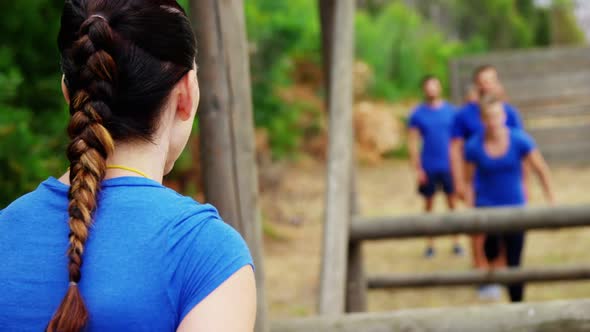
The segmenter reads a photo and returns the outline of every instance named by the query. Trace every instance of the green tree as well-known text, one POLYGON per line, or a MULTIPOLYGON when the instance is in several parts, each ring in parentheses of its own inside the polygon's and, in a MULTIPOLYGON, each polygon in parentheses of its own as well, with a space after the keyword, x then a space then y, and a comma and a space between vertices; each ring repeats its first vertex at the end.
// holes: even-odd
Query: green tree
POLYGON ((64 136, 67 113, 60 87, 59 57, 56 44, 61 6, 58 2, 47 0, 25 0, 27 1, 0 2, 0 38, 3 42, 0 46, 0 85, 3 90, 0 94, 0 186, 2 190, 0 194, 0 209, 20 194, 33 189, 39 181, 60 170, 65 170, 65 164, 62 157, 65 144, 64 136))
POLYGON ((270 141, 275 157, 283 157, 293 153, 299 146, 300 139, 303 134, 303 129, 299 125, 299 117, 308 105, 290 104, 283 101, 279 95, 280 89, 291 85, 297 59, 303 59, 320 65, 320 32, 317 5, 315 0, 286 1, 266 0, 245 1, 246 19, 249 39, 252 46, 252 50, 250 59, 255 122, 256 126, 268 128, 270 141))
POLYGON ((551 31, 551 43, 555 45, 577 45, 585 43, 585 37, 583 32, 580 28, 574 15, 573 9, 574 3, 570 0, 554 0, 550 13, 551 31))
POLYGON ((402 97, 416 95, 419 91, 419 83, 422 77, 427 74, 434 74, 441 78, 444 84, 447 80, 447 64, 451 57, 484 50, 485 46, 478 42, 463 43, 459 41, 450 40, 433 25, 429 23, 414 9, 396 1, 386 6, 376 14, 360 9, 356 17, 356 56, 369 64, 373 67, 376 77, 370 93, 375 97, 393 100, 402 97))

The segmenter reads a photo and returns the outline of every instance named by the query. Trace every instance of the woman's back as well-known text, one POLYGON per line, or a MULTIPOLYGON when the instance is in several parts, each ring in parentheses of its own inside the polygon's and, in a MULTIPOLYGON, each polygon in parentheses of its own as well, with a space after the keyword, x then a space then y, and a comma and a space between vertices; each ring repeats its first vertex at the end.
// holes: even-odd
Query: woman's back
POLYGON ((244 241, 235 231, 221 221, 215 209, 179 195, 161 185, 164 176, 170 172, 188 142, 199 104, 199 84, 196 71, 196 42, 190 22, 183 8, 174 0, 65 0, 57 42, 63 74, 61 88, 70 113, 67 128, 69 143, 65 152, 69 163, 68 171, 57 180, 50 177, 36 191, 19 199, 0 214, 0 283, 0 331, 30 331, 67 332, 94 331, 253 331, 256 297, 252 261, 244 241))
MULTIPOLYGON (((247 247, 237 232, 221 221, 213 206, 199 204, 189 198, 182 196, 154 181, 138 177, 120 177, 104 180, 92 226, 84 250, 84 263, 79 286, 89 312, 88 331, 173 331, 189 311, 240 268, 252 263, 247 247)), ((0 331, 40 331, 46 327, 67 290, 68 282, 66 249, 68 245, 68 186, 51 177, 33 192, 20 198, 0 213, 0 287, 3 293, 0 297, 0 331)))

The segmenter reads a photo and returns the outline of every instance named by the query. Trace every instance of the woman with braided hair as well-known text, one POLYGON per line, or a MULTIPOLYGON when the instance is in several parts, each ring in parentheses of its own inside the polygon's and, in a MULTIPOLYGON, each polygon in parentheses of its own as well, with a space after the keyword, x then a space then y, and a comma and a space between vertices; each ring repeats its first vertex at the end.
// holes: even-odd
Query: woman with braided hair
POLYGON ((64 6, 58 40, 63 73, 62 89, 70 110, 68 133, 70 142, 66 152, 71 166, 63 176, 46 180, 34 191, 18 199, 0 213, 0 331, 49 331, 53 332, 102 331, 252 331, 255 317, 255 285, 251 256, 245 243, 238 233, 222 221, 214 207, 198 203, 162 186, 162 179, 172 168, 188 140, 200 97, 195 65, 196 50, 194 36, 185 13, 175 0, 67 0, 64 6))

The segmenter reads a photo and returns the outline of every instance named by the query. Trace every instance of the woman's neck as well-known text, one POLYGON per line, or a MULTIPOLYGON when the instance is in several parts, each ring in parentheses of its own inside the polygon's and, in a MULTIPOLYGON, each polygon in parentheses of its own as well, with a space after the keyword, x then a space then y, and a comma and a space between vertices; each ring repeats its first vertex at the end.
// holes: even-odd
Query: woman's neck
MULTIPOLYGON (((145 142, 132 144, 131 143, 117 144, 114 153, 107 160, 107 165, 119 165, 139 170, 144 173, 149 178, 160 183, 162 182, 166 165, 166 159, 167 151, 161 146, 153 143, 145 142)), ((108 169, 105 178, 111 178, 130 175, 138 176, 129 171, 120 169, 108 169)))
MULTIPOLYGON (((160 145, 148 142, 143 142, 139 143, 130 143, 116 144, 115 152, 107 159, 107 165, 117 165, 136 170, 144 174, 149 178, 157 182, 162 183, 166 165, 167 150, 160 145)), ((137 173, 129 170, 121 169, 107 169, 105 179, 127 176, 142 176, 137 173)), ((61 176, 59 180, 64 183, 69 185, 69 170, 65 174, 61 176)))
POLYGON ((500 129, 492 130, 486 130, 485 136, 486 140, 491 141, 499 141, 503 140, 507 137, 507 133, 508 129, 506 128, 498 128, 500 129))

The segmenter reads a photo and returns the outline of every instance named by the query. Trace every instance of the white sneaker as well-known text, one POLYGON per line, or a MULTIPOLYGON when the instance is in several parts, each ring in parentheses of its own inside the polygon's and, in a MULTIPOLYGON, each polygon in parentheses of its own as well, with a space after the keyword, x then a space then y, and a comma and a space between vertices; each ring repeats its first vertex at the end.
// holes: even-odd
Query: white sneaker
POLYGON ((501 299, 501 291, 502 293, 501 286, 500 286, 496 284, 487 284, 489 285, 484 285, 480 286, 478 292, 478 296, 481 300, 492 301, 497 301, 501 299))

